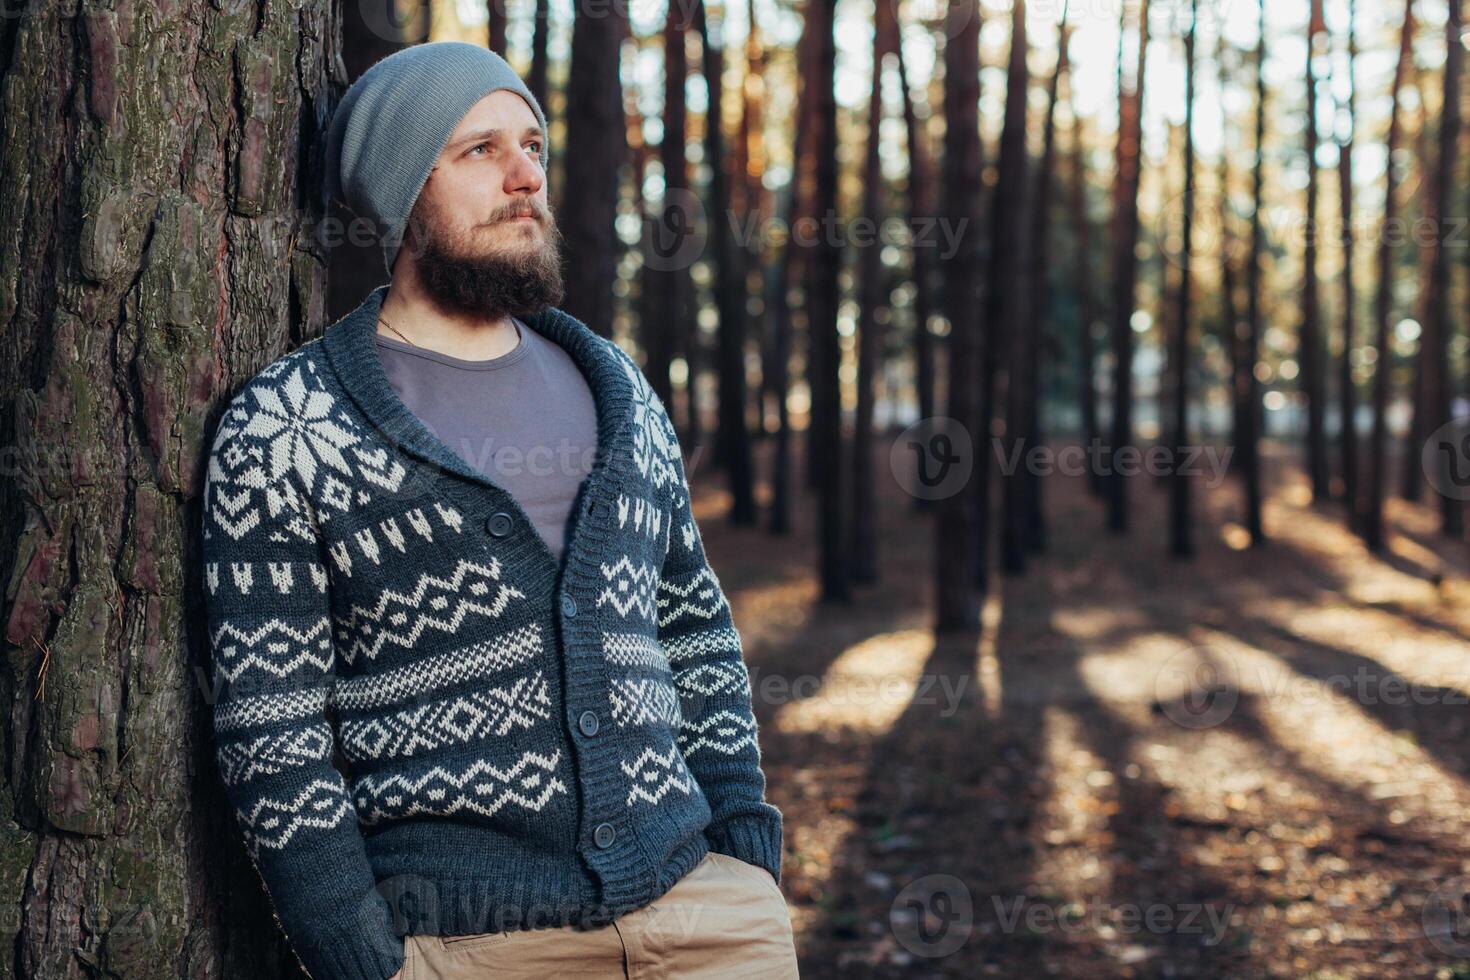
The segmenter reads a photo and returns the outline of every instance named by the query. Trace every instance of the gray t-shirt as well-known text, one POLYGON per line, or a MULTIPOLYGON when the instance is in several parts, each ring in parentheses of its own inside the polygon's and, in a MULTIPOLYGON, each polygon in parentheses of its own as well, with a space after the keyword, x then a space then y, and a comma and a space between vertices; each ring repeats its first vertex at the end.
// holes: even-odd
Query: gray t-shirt
POLYGON ((569 355, 555 343, 513 317, 519 337, 517 346, 506 354, 486 360, 463 360, 378 334, 377 351, 388 380, 400 399, 442 442, 516 499, 559 562, 563 553, 568 522, 580 484, 592 469, 597 446, 597 418, 594 398, 584 376, 569 355))

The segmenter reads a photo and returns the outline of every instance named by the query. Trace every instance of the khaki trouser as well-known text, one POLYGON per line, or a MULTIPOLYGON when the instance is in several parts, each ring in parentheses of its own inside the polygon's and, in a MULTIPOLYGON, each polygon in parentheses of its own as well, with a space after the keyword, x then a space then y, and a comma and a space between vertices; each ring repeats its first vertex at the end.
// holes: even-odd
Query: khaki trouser
POLYGON ((784 896, 765 869, 712 851, 696 867, 653 903, 598 929, 554 928, 454 937, 406 935, 402 980, 475 980, 482 978, 530 978, 534 980, 662 980, 750 978, 781 980, 798 977, 793 932, 784 896))

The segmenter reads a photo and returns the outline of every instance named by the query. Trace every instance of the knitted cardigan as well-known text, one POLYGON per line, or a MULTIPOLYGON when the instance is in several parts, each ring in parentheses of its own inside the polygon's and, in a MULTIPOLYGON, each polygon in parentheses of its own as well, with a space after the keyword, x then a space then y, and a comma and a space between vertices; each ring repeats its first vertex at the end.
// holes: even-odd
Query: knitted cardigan
POLYGON ((598 415, 598 456, 575 501, 566 551, 558 563, 516 500, 437 439, 393 393, 373 346, 386 284, 325 333, 259 371, 222 416, 208 461, 203 516, 203 568, 213 664, 218 765, 246 844, 288 942, 313 978, 383 980, 402 968, 404 933, 458 935, 560 926, 597 927, 656 900, 713 849, 766 869, 780 882, 782 820, 766 791, 740 638, 694 519, 680 446, 666 410, 628 354, 558 308, 522 319, 567 352, 588 379, 598 415))

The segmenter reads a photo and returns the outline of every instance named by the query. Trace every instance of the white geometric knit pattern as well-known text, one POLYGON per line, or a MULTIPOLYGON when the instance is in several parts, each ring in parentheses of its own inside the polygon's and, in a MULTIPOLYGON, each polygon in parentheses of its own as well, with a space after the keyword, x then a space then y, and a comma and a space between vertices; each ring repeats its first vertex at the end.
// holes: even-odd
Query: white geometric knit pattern
POLYGON ((417 645, 423 633, 430 629, 452 634, 458 631, 472 613, 499 618, 513 599, 526 599, 525 592, 501 580, 502 572, 499 560, 492 556, 487 563, 461 560, 446 574, 422 573, 411 587, 403 590, 388 589, 381 592, 371 607, 354 604, 338 624, 339 649, 346 663, 353 664, 362 655, 375 660, 387 643, 410 649, 417 645))
POLYGON ((474 679, 505 671, 535 659, 544 648, 540 625, 532 623, 501 634, 481 642, 389 671, 341 680, 336 685, 333 701, 345 711, 366 711, 396 704, 474 679))
POLYGON ((330 692, 324 684, 312 688, 289 691, 274 691, 257 695, 236 696, 229 700, 217 700, 213 720, 216 732, 223 733, 306 718, 322 717, 330 692))
POLYGON ((609 664, 618 667, 653 667, 668 670, 670 666, 669 658, 658 640, 646 634, 638 633, 614 633, 604 631, 602 635, 604 656, 609 664))
POLYGON ((288 677, 300 671, 303 666, 313 667, 318 674, 331 668, 333 655, 329 619, 323 617, 307 629, 298 629, 274 617, 254 629, 242 629, 230 622, 224 622, 211 638, 215 649, 217 671, 232 683, 249 670, 258 670, 277 677, 288 677))
POLYGON ((702 568, 686 581, 678 582, 666 578, 661 582, 658 603, 658 619, 660 627, 665 627, 685 615, 704 620, 712 620, 727 608, 727 603, 714 572, 706 566, 702 568))
POLYGON ((756 745, 756 727, 754 721, 734 712, 723 710, 693 722, 686 722, 685 729, 679 736, 679 743, 686 756, 691 756, 700 750, 708 750, 726 755, 734 755, 756 745))
POLYGON ((448 815, 472 812, 488 818, 512 803, 532 812, 541 811, 557 794, 567 794, 568 788, 557 773, 561 754, 559 750, 547 755, 534 751, 525 751, 510 767, 501 767, 485 759, 477 759, 461 772, 451 772, 437 765, 417 777, 398 774, 365 777, 356 781, 353 788, 360 820, 370 825, 386 819, 398 819, 421 813, 448 815))
POLYGON ((673 433, 662 421, 667 417, 660 401, 642 373, 611 341, 607 341, 619 354, 619 361, 633 388, 633 412, 634 416, 633 457, 640 474, 647 479, 656 491, 677 480, 674 460, 678 453, 678 445, 673 433))
POLYGON ((634 759, 621 761, 620 766, 631 782, 626 805, 632 807, 636 803, 657 804, 669 791, 678 790, 687 795, 693 790, 696 784, 678 748, 672 746, 665 752, 658 752, 648 746, 634 759))
POLYGON ((262 736, 222 746, 218 755, 224 777, 232 784, 241 783, 260 776, 278 773, 331 758, 333 740, 330 727, 326 723, 279 734, 262 736))
POLYGON ((657 609, 655 596, 658 588, 658 569, 646 562, 633 560, 625 554, 612 564, 602 563, 600 567, 607 584, 596 600, 597 606, 610 605, 623 617, 651 621, 655 618, 657 609))
POLYGON ((413 707, 381 717, 343 722, 341 726, 343 753, 351 761, 405 757, 446 746, 507 735, 514 728, 528 729, 551 716, 551 701, 545 677, 539 671, 530 676, 519 678, 509 685, 475 692, 448 700, 413 707))
POLYGON ((328 780, 314 780, 289 799, 260 798, 247 811, 236 811, 243 826, 248 844, 253 854, 258 855, 262 848, 280 849, 286 846, 300 829, 330 830, 355 815, 340 778, 335 782, 328 780))
POLYGON ((211 462, 210 481, 216 492, 207 504, 217 525, 238 540, 259 524, 266 512, 274 519, 286 510, 295 511, 301 520, 294 528, 300 533, 315 520, 327 520, 373 499, 369 486, 395 493, 406 475, 406 468, 380 448, 363 448, 363 432, 339 407, 316 373, 316 366, 303 348, 268 366, 246 390, 251 406, 237 402, 221 421, 216 439, 232 440, 236 433, 250 438, 247 451, 238 440, 211 462), (314 503, 306 505, 283 487, 300 486, 314 503), (290 473, 299 483, 283 480, 290 473))
POLYGON ((682 721, 678 695, 667 681, 660 679, 635 680, 624 678, 614 678, 610 680, 609 697, 611 711, 616 724, 622 727, 641 725, 654 722, 677 727, 682 721))

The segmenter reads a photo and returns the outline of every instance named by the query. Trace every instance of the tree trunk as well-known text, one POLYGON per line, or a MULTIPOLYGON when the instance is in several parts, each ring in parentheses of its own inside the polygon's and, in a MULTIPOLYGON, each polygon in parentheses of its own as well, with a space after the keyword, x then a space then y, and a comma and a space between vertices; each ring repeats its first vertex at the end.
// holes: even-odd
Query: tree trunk
MULTIPOLYGON (((1132 370, 1133 348, 1132 326, 1137 280, 1138 197, 1142 163, 1141 120, 1144 102, 1149 26, 1149 0, 1141 0, 1138 18, 1138 43, 1137 62, 1131 84, 1120 83, 1119 98, 1120 121, 1116 159, 1117 176, 1115 186, 1113 241, 1114 254, 1112 343, 1114 352, 1113 409, 1108 478, 1108 527, 1117 534, 1128 531, 1127 483, 1117 458, 1119 451, 1132 450, 1132 370)), ((1125 2, 1122 29, 1126 30, 1127 6, 1125 2)))
MULTIPOLYGON (((1025 443, 1030 446, 1042 446, 1045 436, 1041 422, 1042 366, 1043 351, 1052 349, 1050 268, 1051 256, 1049 232, 1053 210, 1054 171, 1056 164, 1056 117, 1062 81, 1069 71, 1068 52, 1070 33, 1067 25, 1068 5, 1064 4, 1058 28, 1058 59, 1049 87, 1043 133, 1043 148, 1030 204, 1031 223, 1026 241, 1029 249, 1029 269, 1026 278, 1030 291, 1030 313, 1036 328, 1028 341, 1024 366, 1025 400, 1025 443)), ((1046 549, 1046 523, 1043 503, 1045 489, 1041 474, 1029 466, 1021 469, 1025 477, 1024 509, 1026 546, 1030 552, 1039 553, 1046 549)))
MULTIPOLYGON (((822 235, 810 254, 811 290, 807 303, 812 356, 808 366, 817 413, 812 434, 817 449, 819 549, 818 564, 823 600, 847 602, 850 597, 845 527, 847 519, 846 494, 843 484, 847 477, 842 438, 842 394, 838 376, 843 356, 837 333, 838 275, 842 268, 842 250, 830 236, 822 235)), ((820 217, 837 214, 837 185, 836 0, 813 0, 817 15, 815 123, 816 177, 815 213, 820 217)))
MULTIPOLYGON (((1456 212, 1454 198, 1458 183, 1458 145, 1461 126, 1461 84, 1465 51, 1461 39, 1461 0, 1449 0, 1445 36, 1447 56, 1443 73, 1443 97, 1439 130, 1437 165, 1427 200, 1428 222, 1437 229, 1430 246, 1429 280, 1420 357, 1422 379, 1424 420, 1420 428, 1420 436, 1428 440, 1437 429, 1451 421, 1453 385, 1449 351, 1450 338, 1454 327, 1450 311, 1451 273, 1448 241, 1456 212)), ((1463 502, 1444 492, 1448 473, 1448 457, 1435 453, 1431 458, 1439 470, 1439 478, 1431 482, 1440 506, 1442 535, 1456 539, 1463 534, 1463 502)))
POLYGON ((733 177, 743 177, 743 170, 731 172, 731 159, 724 149, 723 96, 724 50, 709 22, 705 0, 698 0, 695 13, 703 48, 703 68, 708 94, 705 134, 705 157, 710 163, 709 203, 711 256, 715 269, 715 289, 718 318, 718 422, 716 459, 725 472, 732 499, 729 519, 736 525, 749 525, 756 519, 750 442, 746 419, 745 354, 746 285, 746 254, 739 248, 732 225, 742 217, 733 207, 733 177))
POLYGON ((0 895, 5 976, 61 978, 174 976, 236 978, 299 976, 228 808, 214 756, 208 643, 197 561, 200 490, 214 421, 239 384, 326 323, 326 246, 321 239, 321 145, 343 78, 335 74, 341 26, 332 3, 223 5, 183 0, 171 5, 32 5, 0 26, 1 216, 10 232, 0 250, 0 331, 6 337, 0 427, 17 473, 0 484, 6 618, 0 689, 7 720, 0 733, 0 895))
MULTIPOLYGON (((990 271, 987 281, 987 361, 982 383, 982 398, 988 405, 994 401, 994 392, 1001 363, 1006 365, 1005 469, 1002 483, 1001 569, 1014 575, 1025 571, 1027 550, 1026 455, 1030 449, 1026 416, 1030 399, 1027 384, 1030 354, 1037 326, 1029 314, 1031 296, 1028 191, 1027 107, 1030 77, 1026 60, 1029 48, 1024 0, 1013 0, 1006 106, 998 163, 990 271)), ((981 529, 978 539, 980 570, 983 582, 987 536, 984 529, 988 520, 987 493, 981 490, 981 529)), ((988 483, 990 452, 982 453, 981 484, 988 483)), ((991 417, 988 409, 982 416, 982 429, 991 417)))
MULTIPOLYGON (((406 46, 428 40, 429 4, 401 4, 391 0, 343 5, 342 58, 350 83, 381 59, 406 46)), ((354 309, 370 291, 391 278, 384 267, 381 248, 368 228, 345 207, 338 205, 331 209, 331 228, 342 230, 335 238, 329 261, 328 288, 328 316, 334 321, 354 309)))
POLYGON ((1264 70, 1267 53, 1266 0, 1260 0, 1256 73, 1257 93, 1253 171, 1253 192, 1250 247, 1247 271, 1247 333, 1245 347, 1246 390, 1245 409, 1240 417, 1245 426, 1239 446, 1245 503, 1245 525, 1253 547, 1264 544, 1259 443, 1263 420, 1261 385, 1256 373, 1262 336, 1261 279, 1264 245, 1263 213, 1264 205, 1264 151, 1267 105, 1267 89, 1264 70))
POLYGON ((686 36, 689 26, 679 4, 670 5, 664 28, 664 98, 659 155, 663 177, 663 198, 658 207, 659 217, 645 229, 650 238, 642 279, 648 317, 642 325, 641 341, 646 353, 645 371, 651 387, 678 422, 682 437, 693 430, 692 412, 681 418, 674 401, 670 371, 684 331, 681 323, 689 284, 687 262, 680 255, 688 246, 689 227, 695 216, 691 213, 686 154, 686 118, 685 95, 687 76, 686 36))
POLYGON ((1170 528, 1171 553, 1177 558, 1188 558, 1194 554, 1191 511, 1191 477, 1181 466, 1189 451, 1188 411, 1191 322, 1193 231, 1195 192, 1194 108, 1196 79, 1195 53, 1198 21, 1198 0, 1191 0, 1189 29, 1185 39, 1186 80, 1185 87, 1186 113, 1184 127, 1184 179, 1181 258, 1177 290, 1174 347, 1169 362, 1174 392, 1173 407, 1173 449, 1170 476, 1171 487, 1170 528))
MULTIPOLYGON (((1220 274, 1222 337, 1230 358, 1230 396, 1232 408, 1231 444, 1239 448, 1247 431, 1247 424, 1243 417, 1249 406, 1251 365, 1246 360, 1246 323, 1240 317, 1237 293, 1238 286, 1235 262, 1234 210, 1231 197, 1231 168, 1229 119, 1227 114, 1222 120, 1224 131, 1219 160, 1220 274)), ((1226 56, 1230 50, 1224 32, 1218 32, 1216 56, 1220 105, 1226 105, 1231 71, 1226 56)))
POLYGON ((603 337, 611 336, 614 308, 611 284, 616 278, 618 261, 622 248, 614 227, 618 197, 620 168, 626 157, 625 134, 619 69, 623 19, 619 7, 593 13, 578 11, 573 28, 571 64, 567 83, 566 144, 577 151, 564 154, 564 187, 558 224, 565 231, 565 300, 562 308, 603 337))
MULTIPOLYGON (((929 327, 933 308, 932 298, 934 259, 932 246, 916 244, 910 253, 914 290, 914 351, 919 419, 928 419, 936 414, 935 372, 936 340, 929 327)), ((908 203, 911 220, 916 223, 936 214, 937 205, 925 123, 916 115, 901 43, 895 43, 893 49, 896 56, 909 154, 908 203)), ((914 496, 915 509, 927 509, 933 503, 928 498, 914 496)))
MULTIPOLYGON (((858 246, 858 296, 859 304, 857 397, 853 443, 851 487, 852 498, 849 548, 854 582, 869 584, 878 581, 877 474, 874 470, 873 424, 878 381, 882 378, 883 323, 887 319, 886 282, 879 241, 870 241, 858 246)), ((882 83, 884 56, 895 47, 893 10, 887 0, 877 0, 875 5, 872 74, 868 105, 864 176, 863 215, 880 228, 885 220, 887 193, 881 163, 882 83)))
POLYGON ((504 58, 507 53, 506 31, 508 16, 508 7, 507 0, 487 0, 488 29, 487 36, 487 45, 490 50, 504 58))
POLYGON ((1342 479, 1342 497, 1349 528, 1358 528, 1360 511, 1358 438, 1356 430, 1357 399, 1353 376, 1352 357, 1356 336, 1355 321, 1358 309, 1355 273, 1356 253, 1353 229, 1354 202, 1353 175, 1356 117, 1356 82, 1355 73, 1357 53, 1354 0, 1348 0, 1346 41, 1347 57, 1346 137, 1341 141, 1339 153, 1339 180, 1342 229, 1343 271, 1342 347, 1338 376, 1341 423, 1339 437, 1339 448, 1342 479))
MULTIPOLYGON (((774 304, 772 308, 770 389, 776 398, 778 418, 772 465, 772 499, 767 528, 774 534, 788 534, 791 528, 790 508, 794 482, 792 432, 788 402, 794 329, 789 295, 791 284, 805 279, 809 249, 802 248, 792 235, 787 237, 776 265, 770 291, 774 304)), ((816 112, 814 79, 820 68, 817 55, 820 40, 821 20, 815 3, 808 0, 804 9, 803 30, 797 45, 795 73, 800 85, 794 108, 792 147, 792 177, 785 207, 786 227, 793 230, 812 209, 815 179, 815 149, 810 138, 816 112)))
MULTIPOLYGON (((1416 310, 1421 331, 1417 347, 1410 359, 1409 423, 1403 439, 1401 495, 1405 501, 1418 502, 1423 490, 1422 445, 1428 434, 1424 361, 1425 346, 1429 341, 1427 324, 1432 314, 1432 270, 1434 250, 1422 244, 1422 234, 1413 238, 1418 247, 1418 305, 1416 310)), ((1427 94, 1425 87, 1426 71, 1415 67, 1415 85, 1418 103, 1415 157, 1419 164, 1416 201, 1420 218, 1426 223, 1435 221, 1434 179, 1429 162, 1434 158, 1430 145, 1431 132, 1427 94)))
POLYGON ((1322 0, 1311 0, 1307 40, 1306 87, 1306 155, 1308 179, 1306 194, 1306 234, 1304 242, 1302 319, 1298 338, 1300 371, 1308 418, 1306 435, 1307 465, 1313 501, 1324 501, 1330 496, 1324 420, 1325 394, 1323 363, 1324 355, 1321 334, 1317 265, 1318 251, 1318 169, 1316 156, 1320 140, 1317 119, 1316 49, 1319 41, 1325 37, 1322 0))
POLYGON ((1377 258, 1378 281, 1374 313, 1376 358, 1373 388, 1373 425, 1371 433, 1369 483, 1362 522, 1364 540, 1369 550, 1381 551, 1385 542, 1383 512, 1387 484, 1388 410, 1392 384, 1391 320, 1394 253, 1390 231, 1398 219, 1397 169, 1391 164, 1402 137, 1401 96, 1413 54, 1414 26, 1414 0, 1405 0, 1399 55, 1392 82, 1390 121, 1386 147, 1385 200, 1377 258))
MULTIPOLYGON (((764 137, 765 71, 767 52, 757 23, 753 0, 747 0, 747 25, 744 73, 741 86, 741 110, 733 190, 736 212, 742 215, 746 228, 758 231, 771 215, 772 195, 764 186, 767 163, 767 150, 764 137)), ((757 348, 760 382, 754 393, 743 391, 743 397, 753 403, 755 431, 751 437, 758 442, 766 437, 765 399, 769 346, 765 325, 769 322, 766 292, 773 267, 769 261, 770 252, 762 234, 738 242, 744 262, 746 294, 742 294, 740 312, 748 343, 752 337, 757 348), (746 302, 746 295, 760 298, 760 304, 754 307, 746 302)), ((758 475, 752 470, 752 481, 758 481, 758 475)))
POLYGON ((1083 437, 1086 448, 1088 489, 1093 495, 1101 497, 1104 490, 1102 471, 1095 463, 1094 450, 1102 445, 1097 412, 1096 357, 1093 329, 1098 319, 1096 294, 1094 282, 1093 231, 1087 191, 1086 150, 1082 118, 1077 111, 1074 85, 1069 84, 1073 139, 1071 149, 1072 183, 1070 188, 1075 240, 1075 286, 1078 298, 1078 376, 1079 406, 1083 437))
MULTIPOLYGON (((979 356, 979 285, 982 259, 977 235, 969 232, 979 219, 982 158, 978 127, 978 104, 980 95, 979 52, 981 13, 977 0, 948 0, 944 56, 944 114, 946 122, 941 180, 942 207, 945 217, 961 232, 954 252, 941 263, 944 310, 950 324, 947 404, 947 415, 958 431, 970 435, 977 468, 980 456, 988 453, 988 439, 979 422, 974 388, 979 356)), ((977 572, 978 559, 975 553, 978 496, 964 487, 942 498, 935 523, 936 629, 940 631, 974 630, 980 625, 982 579, 977 572)))
POLYGON ((549 94, 548 72, 549 60, 547 49, 549 40, 549 0, 535 0, 531 63, 526 80, 529 89, 543 109, 543 113, 550 119, 553 110, 548 98, 549 94))

